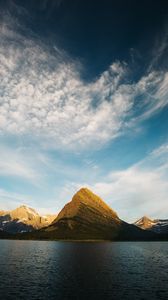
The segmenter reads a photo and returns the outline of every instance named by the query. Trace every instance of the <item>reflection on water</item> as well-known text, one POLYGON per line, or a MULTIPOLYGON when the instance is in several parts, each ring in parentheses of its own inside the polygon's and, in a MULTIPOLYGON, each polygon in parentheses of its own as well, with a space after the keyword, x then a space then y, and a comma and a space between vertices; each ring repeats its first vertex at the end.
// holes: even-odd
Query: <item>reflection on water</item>
POLYGON ((167 283, 168 281, 168 242, 100 242, 86 243, 72 242, 50 242, 28 241, 6 241, 0 240, 0 295, 1 299, 20 299, 24 300, 35 299, 62 299, 120 299, 124 300, 149 299, 157 300, 164 299, 168 299, 167 283))

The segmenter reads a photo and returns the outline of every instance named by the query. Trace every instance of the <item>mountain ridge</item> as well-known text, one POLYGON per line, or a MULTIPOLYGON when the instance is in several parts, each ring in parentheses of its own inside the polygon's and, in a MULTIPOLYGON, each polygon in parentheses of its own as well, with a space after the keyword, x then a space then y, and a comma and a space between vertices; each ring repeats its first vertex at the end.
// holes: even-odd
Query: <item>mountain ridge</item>
POLYGON ((167 234, 168 232, 168 219, 150 219, 149 217, 145 216, 143 216, 143 217, 139 219, 135 222, 133 224, 140 228, 144 230, 152 231, 157 233, 160 234, 167 234))
MULTIPOLYGON (((140 227, 141 222, 151 223, 153 221, 145 216, 137 221, 136 224, 130 224, 120 219, 117 213, 102 200, 102 199, 87 188, 82 188, 75 193, 70 202, 67 203, 62 209, 57 216, 53 215, 49 225, 46 221, 42 223, 42 218, 35 210, 23 205, 11 212, 11 215, 6 215, 6 212, 0 211, 0 222, 2 217, 15 218, 13 222, 23 225, 21 221, 23 221, 25 216, 28 217, 28 222, 23 226, 31 226, 27 230, 15 231, 12 237, 17 239, 48 240, 115 240, 113 241, 136 240, 138 241, 143 240, 157 240, 161 238, 167 239, 167 234, 161 235, 156 232, 150 230, 146 230, 140 227), (35 226, 36 224, 35 220, 40 218, 41 226, 35 226), (16 218, 19 210, 21 214, 19 219, 16 218)), ((0 238, 4 238, 5 234, 5 231, 0 230, 0 238)))
POLYGON ((36 230, 49 225, 56 217, 56 215, 40 216, 38 212, 36 210, 25 205, 22 205, 11 211, 0 211, 0 230, 3 231, 10 233, 30 232, 31 231, 36 230))
POLYGON ((87 188, 82 188, 77 192, 76 192, 71 201, 66 204, 60 212, 54 222, 56 222, 63 217, 73 217, 76 213, 80 211, 80 207, 83 205, 84 205, 96 208, 99 212, 100 207, 106 215, 111 214, 113 214, 114 217, 118 218, 117 213, 112 210, 102 199, 87 188))
POLYGON ((27 236, 27 238, 56 240, 123 240, 143 240, 151 238, 153 235, 152 233, 146 232, 134 225, 126 223, 118 217, 117 213, 108 206, 102 199, 87 188, 82 188, 73 196, 71 201, 66 204, 60 212, 55 220, 47 227, 36 232, 31 235, 27 236))

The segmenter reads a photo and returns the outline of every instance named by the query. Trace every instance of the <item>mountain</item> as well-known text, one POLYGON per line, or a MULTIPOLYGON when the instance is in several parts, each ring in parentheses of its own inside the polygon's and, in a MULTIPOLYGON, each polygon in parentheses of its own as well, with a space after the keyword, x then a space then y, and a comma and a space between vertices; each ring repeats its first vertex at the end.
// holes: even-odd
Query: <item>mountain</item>
POLYGON ((56 217, 56 215, 40 216, 35 210, 24 205, 23 205, 11 211, 0 211, 0 231, 11 233, 31 232, 31 231, 39 229, 47 226, 51 224, 52 222, 56 217))
POLYGON ((125 222, 120 219, 115 211, 114 211, 99 197, 86 188, 82 188, 75 194, 70 202, 66 204, 60 212, 55 220, 47 227, 38 231, 32 233, 25 236, 25 238, 36 239, 44 239, 55 240, 60 239, 67 240, 92 240, 96 239, 103 240, 146 240, 154 237, 154 234, 145 231, 141 229, 134 225, 129 224, 125 222))
POLYGON ((137 220, 134 224, 135 225, 143 229, 149 229, 155 224, 154 221, 146 216, 143 216, 143 217, 137 220))
POLYGON ((147 230, 149 230, 155 232, 159 234, 168 234, 168 219, 162 220, 164 219, 155 219, 153 220, 145 216, 138 220, 133 224, 140 228, 147 230))

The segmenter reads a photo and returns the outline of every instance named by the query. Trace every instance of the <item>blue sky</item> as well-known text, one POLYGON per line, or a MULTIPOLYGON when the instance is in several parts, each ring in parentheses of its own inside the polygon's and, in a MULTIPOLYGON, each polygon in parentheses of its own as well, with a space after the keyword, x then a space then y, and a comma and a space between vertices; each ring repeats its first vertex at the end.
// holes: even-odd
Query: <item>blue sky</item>
POLYGON ((123 219, 131 222, 144 215, 154 218, 168 218, 168 67, 168 6, 165 1, 142 1, 138 4, 133 1, 98 1, 94 4, 89 1, 58 1, 54 0, 24 1, 1 1, 0 1, 0 148, 0 208, 5 210, 14 208, 24 203, 36 209, 42 214, 58 212, 79 188, 86 186, 102 197, 119 215, 123 219))

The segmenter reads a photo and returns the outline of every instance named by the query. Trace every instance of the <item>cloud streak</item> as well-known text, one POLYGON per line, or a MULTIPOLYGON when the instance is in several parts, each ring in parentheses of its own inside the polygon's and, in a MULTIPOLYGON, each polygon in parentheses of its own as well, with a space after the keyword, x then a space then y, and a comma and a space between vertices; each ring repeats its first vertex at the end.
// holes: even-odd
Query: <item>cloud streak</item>
POLYGON ((0 176, 14 177, 16 178, 18 177, 22 179, 27 180, 36 185, 40 178, 40 171, 39 173, 36 167, 35 169, 35 165, 30 157, 26 155, 26 153, 23 154, 19 149, 15 150, 5 146, 1 146, 0 149, 1 156, 0 157, 0 176))

